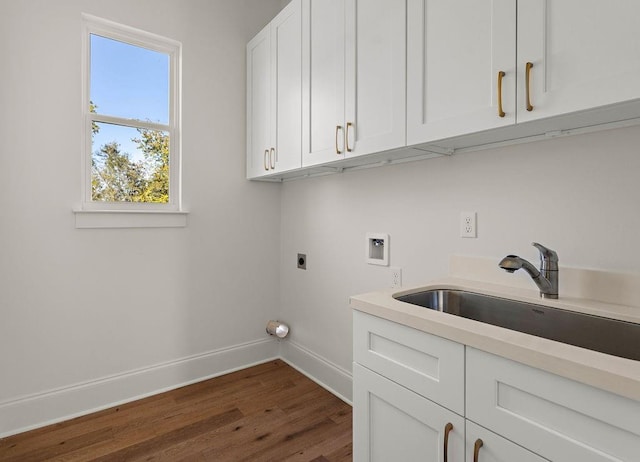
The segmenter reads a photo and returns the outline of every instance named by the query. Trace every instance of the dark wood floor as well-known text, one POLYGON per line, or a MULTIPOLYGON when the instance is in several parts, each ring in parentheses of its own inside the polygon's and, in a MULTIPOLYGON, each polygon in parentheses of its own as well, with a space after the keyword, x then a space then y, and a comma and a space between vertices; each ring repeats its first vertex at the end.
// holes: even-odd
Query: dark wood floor
POLYGON ((283 362, 277 360, 179 389, 75 419, 0 440, 0 462, 51 461, 279 461, 351 461, 352 408, 283 362))

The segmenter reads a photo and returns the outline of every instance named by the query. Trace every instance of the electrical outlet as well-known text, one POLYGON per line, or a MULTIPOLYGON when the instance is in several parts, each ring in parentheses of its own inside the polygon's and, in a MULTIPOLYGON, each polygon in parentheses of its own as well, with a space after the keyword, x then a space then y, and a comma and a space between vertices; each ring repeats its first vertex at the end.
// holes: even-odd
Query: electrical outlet
POLYGON ((461 212, 460 217, 460 237, 467 238, 477 238, 476 219, 476 212, 461 212))
POLYGON ((390 282, 390 287, 393 288, 398 288, 402 287, 402 269, 398 267, 391 267, 390 270, 391 279, 390 282))

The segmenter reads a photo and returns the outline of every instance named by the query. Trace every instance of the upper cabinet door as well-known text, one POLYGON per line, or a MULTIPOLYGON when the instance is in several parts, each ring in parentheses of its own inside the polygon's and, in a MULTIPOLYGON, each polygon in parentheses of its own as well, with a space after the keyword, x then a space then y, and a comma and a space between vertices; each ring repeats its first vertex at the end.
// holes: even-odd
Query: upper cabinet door
POLYGON ((408 0, 407 144, 411 145, 513 124, 515 123, 516 95, 516 0, 408 0), (503 117, 498 106, 501 98, 503 117))
POLYGON ((599 0, 518 0, 518 122, 527 121, 640 98, 640 2, 636 0, 603 1, 599 0), (531 62, 529 86, 531 111, 526 110, 527 95, 526 76, 526 62, 531 62))
POLYGON ((345 30, 344 0, 305 0, 302 5, 303 69, 303 107, 302 111, 303 133, 302 163, 306 166, 338 160, 344 158, 344 76, 345 30))
POLYGON ((270 76, 271 72, 270 43, 270 26, 268 25, 247 44, 247 151, 247 178, 254 178, 268 173, 270 167, 269 150, 271 146, 271 89, 270 76))
POLYGON ((301 167, 302 129, 301 111, 302 107, 302 33, 301 0, 293 0, 271 23, 271 58, 272 62, 271 93, 271 145, 275 150, 273 163, 275 172, 281 172, 301 167))
POLYGON ((346 157, 361 155, 406 146, 406 0, 346 0, 346 37, 345 76, 346 84, 345 115, 345 143, 346 157))
POLYGON ((301 0, 293 0, 257 35, 247 44, 247 178, 254 178, 295 169, 301 167, 302 127, 301 117, 302 99, 302 39, 301 0))

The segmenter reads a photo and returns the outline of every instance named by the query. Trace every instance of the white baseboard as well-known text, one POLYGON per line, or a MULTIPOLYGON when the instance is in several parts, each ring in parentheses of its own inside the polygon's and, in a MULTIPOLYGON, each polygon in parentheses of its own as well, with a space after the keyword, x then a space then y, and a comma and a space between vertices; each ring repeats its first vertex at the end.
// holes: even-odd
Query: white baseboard
POLYGON ((115 406, 227 373, 278 358, 278 343, 270 338, 241 344, 120 374, 41 393, 22 397, 0 403, 0 438, 48 425, 115 406))
POLYGON ((352 404, 352 377, 351 373, 291 340, 275 341, 269 338, 196 355, 124 373, 37 394, 0 402, 0 438, 60 422, 167 391, 275 359, 280 358, 299 371, 347 403, 352 404))
POLYGON ((352 405, 352 376, 351 372, 344 369, 328 360, 298 344, 289 340, 284 340, 280 342, 280 357, 290 365, 347 403, 352 405))

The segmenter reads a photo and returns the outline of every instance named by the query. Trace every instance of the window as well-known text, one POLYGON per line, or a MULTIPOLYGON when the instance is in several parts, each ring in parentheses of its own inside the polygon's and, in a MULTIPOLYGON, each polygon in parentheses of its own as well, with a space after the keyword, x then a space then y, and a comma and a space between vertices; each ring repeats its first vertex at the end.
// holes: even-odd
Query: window
MULTIPOLYGON (((126 212, 127 220, 120 222, 132 226, 132 211, 141 214, 174 212, 181 213, 180 182, 180 57, 181 45, 176 41, 91 16, 83 15, 83 196, 81 212, 109 212, 111 217, 118 216, 117 212, 126 212)), ((79 221, 76 213, 76 226, 79 221)))

